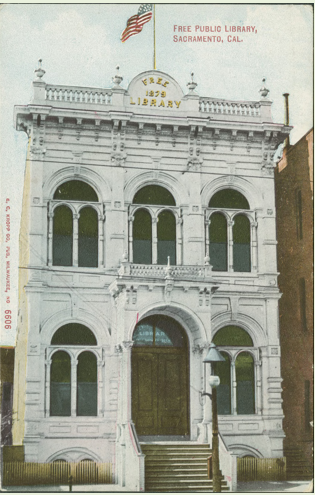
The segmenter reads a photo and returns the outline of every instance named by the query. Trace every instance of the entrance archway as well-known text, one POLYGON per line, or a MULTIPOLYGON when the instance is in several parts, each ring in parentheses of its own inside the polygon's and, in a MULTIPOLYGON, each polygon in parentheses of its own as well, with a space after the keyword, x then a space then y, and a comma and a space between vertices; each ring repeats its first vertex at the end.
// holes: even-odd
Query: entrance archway
POLYGON ((132 417, 136 427, 137 434, 142 436, 149 435, 189 435, 189 373, 188 340, 184 330, 174 318, 161 315, 154 315, 143 319, 137 324, 133 336, 134 345, 132 349, 132 417))

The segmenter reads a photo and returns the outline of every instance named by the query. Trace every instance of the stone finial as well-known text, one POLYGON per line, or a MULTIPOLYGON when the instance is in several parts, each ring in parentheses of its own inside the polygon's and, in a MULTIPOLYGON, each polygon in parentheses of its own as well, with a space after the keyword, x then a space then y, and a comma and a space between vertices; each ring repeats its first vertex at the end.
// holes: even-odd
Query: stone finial
POLYGON ((188 87, 190 93, 192 93, 194 91, 198 84, 193 80, 194 74, 195 73, 191 72, 191 81, 187 83, 187 87, 188 87))
POLYGON ((117 88, 118 86, 119 88, 121 81, 122 83, 123 78, 119 73, 119 68, 120 68, 118 64, 116 67, 117 74, 116 72, 116 74, 112 79, 112 80, 117 88))
POLYGON ((42 67, 42 59, 39 59, 38 62, 38 68, 34 70, 35 75, 36 74, 38 82, 39 81, 41 81, 41 79, 44 75, 45 74, 45 70, 42 67))
POLYGON ((172 278, 171 274, 172 276, 172 268, 170 264, 170 256, 168 256, 167 259, 167 264, 165 270, 165 274, 166 274, 165 278, 167 279, 171 279, 172 278))
POLYGON ((128 255, 127 250, 124 250, 122 257, 122 261, 123 263, 127 263, 128 261, 128 255))
POLYGON ((265 87, 266 78, 264 77, 262 80, 262 82, 263 86, 261 87, 259 91, 261 95, 262 98, 266 98, 267 97, 269 92, 271 91, 269 90, 265 87))

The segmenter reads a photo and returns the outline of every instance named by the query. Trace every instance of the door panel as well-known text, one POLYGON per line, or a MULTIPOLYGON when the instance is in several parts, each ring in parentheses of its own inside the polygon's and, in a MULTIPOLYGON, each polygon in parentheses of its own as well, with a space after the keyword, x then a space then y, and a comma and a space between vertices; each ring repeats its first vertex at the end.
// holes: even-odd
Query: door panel
POLYGON ((138 435, 189 435, 188 409, 188 396, 187 363, 186 350, 154 348, 140 348, 132 349, 132 413, 138 435))

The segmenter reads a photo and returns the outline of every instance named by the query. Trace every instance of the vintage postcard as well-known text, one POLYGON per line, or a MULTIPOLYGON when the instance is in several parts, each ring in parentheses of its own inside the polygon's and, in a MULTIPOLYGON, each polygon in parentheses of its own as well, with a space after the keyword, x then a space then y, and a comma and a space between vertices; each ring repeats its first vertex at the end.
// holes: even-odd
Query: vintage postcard
POLYGON ((313 459, 313 4, 207 3, 196 4, 24 3, 0 5, 1 117, 1 450, 2 490, 57 491, 145 491, 158 492, 310 490, 313 459))

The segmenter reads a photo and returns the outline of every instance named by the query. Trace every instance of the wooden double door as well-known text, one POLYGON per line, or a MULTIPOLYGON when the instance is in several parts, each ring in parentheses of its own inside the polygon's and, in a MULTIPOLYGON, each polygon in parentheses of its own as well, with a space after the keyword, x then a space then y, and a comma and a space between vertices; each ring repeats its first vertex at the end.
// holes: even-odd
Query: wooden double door
POLYGON ((132 415, 138 435, 189 435, 189 388, 187 347, 178 348, 148 347, 133 347, 132 352, 132 415))

